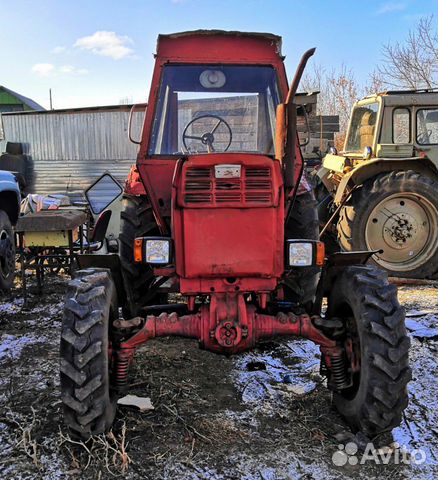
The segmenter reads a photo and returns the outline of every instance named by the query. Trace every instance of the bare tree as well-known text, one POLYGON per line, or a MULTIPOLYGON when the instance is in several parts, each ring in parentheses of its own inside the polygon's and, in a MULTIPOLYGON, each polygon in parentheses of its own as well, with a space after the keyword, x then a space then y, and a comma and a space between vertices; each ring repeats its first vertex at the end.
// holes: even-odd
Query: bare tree
POLYGON ((334 70, 327 76, 328 96, 330 100, 330 114, 337 113, 339 116, 340 128, 340 132, 344 132, 347 128, 350 114, 353 105, 360 95, 360 88, 351 70, 342 65, 339 71, 334 70))
POLYGON ((320 65, 316 63, 312 63, 312 68, 306 70, 304 74, 300 83, 300 90, 307 92, 320 92, 318 99, 318 114, 328 114, 329 106, 329 102, 327 98, 327 82, 326 80, 327 76, 325 68, 320 65))
POLYGON ((333 115, 337 114, 337 106, 334 101, 333 94, 332 96, 333 90, 329 84, 329 77, 332 78, 336 75, 336 71, 332 70, 329 74, 324 67, 319 64, 313 64, 312 69, 306 71, 301 81, 300 87, 302 91, 313 92, 317 91, 320 92, 318 99, 318 114, 323 115, 333 115))
POLYGON ((386 89, 386 85, 382 75, 379 71, 374 70, 369 76, 367 84, 364 85, 363 91, 365 95, 369 95, 385 91, 386 89))
POLYGON ((304 75, 301 84, 301 89, 307 91, 319 91, 318 102, 318 113, 321 115, 339 115, 340 129, 339 133, 335 137, 335 143, 338 148, 342 147, 343 140, 347 129, 350 114, 353 104, 361 93, 361 88, 358 84, 354 76, 352 70, 343 65, 338 69, 333 69, 328 72, 320 65, 314 64, 313 69, 304 75))
POLYGON ((364 96, 383 91, 389 87, 418 89, 438 87, 438 37, 433 15, 421 18, 415 29, 409 31, 406 41, 402 43, 388 44, 383 47, 383 53, 384 57, 382 65, 372 72, 365 84, 360 84, 356 81, 352 70, 343 65, 338 69, 334 68, 329 71, 319 64, 313 64, 312 69, 308 70, 303 77, 300 87, 305 91, 319 91, 318 102, 318 114, 323 115, 339 115, 340 130, 335 139, 336 148, 341 148, 346 132, 352 107, 355 101, 364 96))
POLYGON ((409 31, 407 38, 403 43, 397 42, 393 44, 388 44, 383 47, 383 61, 382 65, 378 67, 378 71, 386 87, 419 89, 420 88, 433 88, 438 86, 438 37, 435 20, 433 15, 430 16, 422 17, 414 29, 409 31))

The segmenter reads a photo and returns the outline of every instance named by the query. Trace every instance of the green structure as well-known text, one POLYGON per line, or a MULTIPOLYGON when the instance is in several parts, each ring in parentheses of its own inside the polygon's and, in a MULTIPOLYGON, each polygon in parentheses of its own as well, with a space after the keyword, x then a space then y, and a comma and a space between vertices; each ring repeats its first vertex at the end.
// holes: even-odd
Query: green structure
POLYGON ((7 112, 34 111, 44 111, 45 109, 40 105, 34 101, 7 88, 3 86, 0 86, 0 113, 7 112))

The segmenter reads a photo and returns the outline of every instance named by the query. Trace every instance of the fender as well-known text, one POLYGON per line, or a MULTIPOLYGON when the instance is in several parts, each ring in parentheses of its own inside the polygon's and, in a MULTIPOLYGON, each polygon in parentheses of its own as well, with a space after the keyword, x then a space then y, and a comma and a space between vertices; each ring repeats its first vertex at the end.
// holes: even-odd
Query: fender
POLYGON ((413 157, 400 159, 388 158, 380 158, 369 161, 362 162, 352 170, 343 176, 338 186, 334 199, 335 204, 339 205, 345 197, 351 191, 354 186, 359 185, 368 179, 374 177, 379 174, 399 170, 413 170, 438 179, 438 169, 430 159, 426 157, 413 157))
POLYGON ((132 165, 125 184, 124 189, 124 193, 132 195, 146 195, 146 191, 138 170, 137 165, 132 165))

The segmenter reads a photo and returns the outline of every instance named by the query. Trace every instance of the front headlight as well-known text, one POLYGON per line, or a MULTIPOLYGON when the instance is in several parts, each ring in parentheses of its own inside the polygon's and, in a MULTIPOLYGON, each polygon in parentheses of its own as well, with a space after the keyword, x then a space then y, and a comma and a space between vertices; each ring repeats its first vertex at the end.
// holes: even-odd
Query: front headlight
POLYGON ((155 264, 165 264, 169 263, 170 259, 170 240, 166 239, 146 239, 145 252, 145 259, 146 263, 155 264))
POLYGON ((313 261, 313 247, 311 243, 305 243, 301 242, 299 243, 289 243, 289 266, 294 267, 299 267, 308 266, 312 265, 313 261))
POLYGON ((137 237, 134 242, 134 261, 137 263, 147 263, 157 265, 165 265, 170 263, 172 255, 172 241, 170 238, 156 237, 137 237))
POLYGON ((363 159, 366 160, 370 159, 372 156, 372 148, 370 146, 366 146, 363 151, 363 159))
POLYGON ((286 261, 289 267, 305 267, 314 265, 319 266, 323 266, 325 259, 325 250, 324 243, 316 240, 292 239, 287 239, 286 256, 286 261))

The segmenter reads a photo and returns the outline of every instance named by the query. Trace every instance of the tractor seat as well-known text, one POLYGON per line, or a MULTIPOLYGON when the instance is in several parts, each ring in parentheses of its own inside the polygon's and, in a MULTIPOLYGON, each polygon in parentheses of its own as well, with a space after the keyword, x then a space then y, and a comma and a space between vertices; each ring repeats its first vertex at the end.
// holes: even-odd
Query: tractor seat
POLYGON ((106 210, 101 213, 96 221, 91 238, 89 244, 88 242, 84 243, 84 248, 92 252, 99 250, 102 247, 105 240, 105 236, 108 229, 109 223, 111 219, 112 214, 112 210, 106 210))

